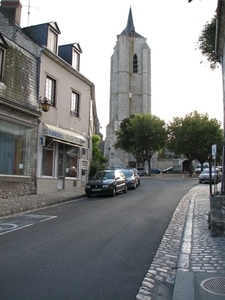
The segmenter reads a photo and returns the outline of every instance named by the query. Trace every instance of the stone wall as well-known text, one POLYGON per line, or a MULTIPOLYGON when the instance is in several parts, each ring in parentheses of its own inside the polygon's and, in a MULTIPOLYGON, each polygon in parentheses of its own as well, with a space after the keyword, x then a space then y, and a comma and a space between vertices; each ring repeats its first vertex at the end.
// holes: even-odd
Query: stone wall
POLYGON ((211 230, 211 236, 215 237, 217 236, 221 236, 225 237, 225 195, 218 195, 216 196, 211 196, 210 199, 210 207, 209 222, 209 226, 211 230))

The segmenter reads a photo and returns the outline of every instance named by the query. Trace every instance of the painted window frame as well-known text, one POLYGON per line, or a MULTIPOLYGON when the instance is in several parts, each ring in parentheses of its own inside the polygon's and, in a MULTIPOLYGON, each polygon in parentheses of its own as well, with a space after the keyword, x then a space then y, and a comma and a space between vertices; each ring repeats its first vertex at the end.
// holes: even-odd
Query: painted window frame
POLYGON ((72 91, 71 96, 71 101, 70 114, 75 117, 79 118, 80 116, 79 109, 80 111, 80 94, 74 91, 72 91))
POLYGON ((48 46, 47 46, 49 50, 50 50, 54 53, 57 54, 58 42, 58 34, 51 28, 49 28, 48 35, 48 46))
POLYGON ((48 101, 51 106, 55 107, 56 99, 56 80, 50 76, 48 75, 46 76, 45 89, 45 97, 46 97, 48 101))

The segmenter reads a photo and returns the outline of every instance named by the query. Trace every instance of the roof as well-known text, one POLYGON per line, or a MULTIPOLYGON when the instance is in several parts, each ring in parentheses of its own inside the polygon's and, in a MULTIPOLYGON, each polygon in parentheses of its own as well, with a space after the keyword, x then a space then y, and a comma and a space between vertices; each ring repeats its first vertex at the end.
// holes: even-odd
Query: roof
POLYGON ((135 31, 135 29, 133 21, 132 11, 131 7, 130 7, 127 23, 127 24, 126 28, 122 31, 120 35, 124 35, 132 37, 139 37, 143 38, 143 36, 142 36, 135 31))

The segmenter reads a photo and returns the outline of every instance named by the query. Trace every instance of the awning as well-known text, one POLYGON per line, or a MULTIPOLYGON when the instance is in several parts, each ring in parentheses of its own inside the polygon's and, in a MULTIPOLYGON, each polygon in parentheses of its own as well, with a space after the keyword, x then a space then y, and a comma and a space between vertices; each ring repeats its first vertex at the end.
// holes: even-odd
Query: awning
POLYGON ((52 137, 53 138, 63 142, 68 142, 74 144, 83 145, 85 142, 85 138, 81 135, 75 132, 57 127, 49 124, 44 123, 42 129, 43 127, 43 135, 52 137))

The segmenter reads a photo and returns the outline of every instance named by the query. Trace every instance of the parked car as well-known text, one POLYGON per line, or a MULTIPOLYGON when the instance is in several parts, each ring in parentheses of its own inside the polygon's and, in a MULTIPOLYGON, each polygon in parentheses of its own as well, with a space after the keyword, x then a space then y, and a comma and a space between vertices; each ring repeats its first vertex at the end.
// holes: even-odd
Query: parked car
POLYGON ((218 168, 222 174, 222 166, 216 166, 216 168, 218 168))
POLYGON ((124 169, 124 167, 120 165, 116 165, 112 168, 115 169, 124 169))
POLYGON ((162 171, 158 168, 151 168, 151 173, 154 174, 160 174, 161 172, 162 171))
POLYGON ((201 173, 201 167, 196 167, 194 171, 196 174, 201 173))
POLYGON ((139 175, 140 176, 144 176, 148 175, 148 171, 144 168, 142 167, 137 167, 137 168, 139 175))
POLYGON ((86 184, 85 188, 85 192, 87 196, 87 197, 91 197, 92 195, 96 195, 103 194, 112 196, 112 197, 116 196, 116 194, 120 192, 127 193, 127 189, 126 178, 124 174, 121 170, 103 170, 105 171, 100 171, 96 173, 92 179, 86 184))
POLYGON ((135 168, 133 168, 134 174, 136 176, 138 184, 139 187, 140 184, 140 177, 137 169, 135 168))
POLYGON ((121 170, 124 174, 126 178, 126 182, 128 190, 129 189, 136 189, 138 186, 138 180, 134 173, 133 169, 125 169, 121 170))
MULTIPOLYGON (((219 168, 214 168, 213 166, 211 174, 212 181, 211 179, 212 183, 214 182, 218 183, 221 182, 222 177, 222 173, 220 172, 219 168)), ((210 170, 209 168, 205 168, 199 176, 199 183, 210 182, 210 170)))
POLYGON ((162 173, 172 173, 173 171, 173 167, 169 167, 163 170, 162 169, 162 173))

